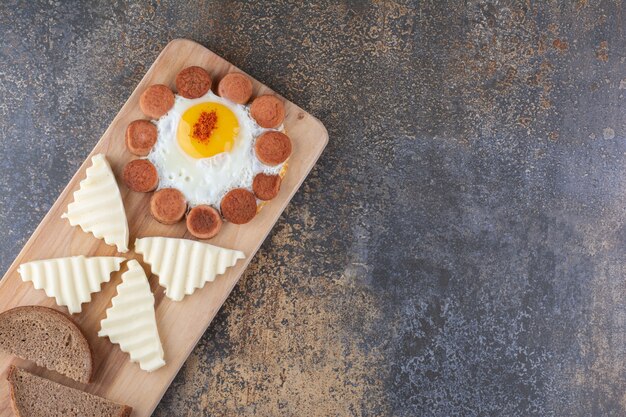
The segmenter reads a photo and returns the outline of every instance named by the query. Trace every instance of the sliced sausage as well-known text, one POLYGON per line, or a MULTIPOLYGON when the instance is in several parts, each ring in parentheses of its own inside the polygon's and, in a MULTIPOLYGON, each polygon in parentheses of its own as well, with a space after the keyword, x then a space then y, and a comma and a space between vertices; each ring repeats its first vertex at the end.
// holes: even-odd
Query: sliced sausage
POLYGON ((258 159, 263 163, 267 165, 274 166, 284 162, 288 159, 292 151, 292 146, 290 138, 283 133, 276 131, 267 131, 257 138, 255 145, 255 152, 258 159))
POLYGON ((250 107, 250 115, 255 119, 259 126, 266 128, 278 128, 282 123, 285 116, 285 111, 283 103, 279 98, 273 95, 263 95, 254 99, 250 107))
POLYGON ((143 93, 140 98, 140 107, 143 113, 149 117, 155 119, 157 119, 166 114, 174 105, 174 94, 167 86, 159 84, 149 86, 143 93))
POLYGON ((240 188, 229 191, 221 201, 221 211, 224 218, 228 221, 235 224, 243 224, 247 223, 253 219, 257 212, 256 198, 251 192, 245 189, 240 188))
POLYGON ((197 66, 192 66, 184 69, 179 72, 176 77, 176 81, 175 81, 178 94, 189 99, 193 99, 201 97, 207 93, 210 90, 212 82, 211 78, 208 72, 202 68, 197 66))
POLYGON ((269 175, 260 173, 255 176, 253 183, 253 190, 255 195, 258 199, 266 201, 272 199, 276 197, 279 191, 282 180, 279 175, 269 175))
POLYGON ((239 104, 246 104, 252 95, 253 87, 251 79, 242 73, 229 73, 220 80, 217 91, 220 96, 239 104))
POLYGON ((213 207, 206 205, 200 205, 191 209, 187 216, 186 223, 188 231, 194 236, 200 239, 208 239, 213 237, 219 233, 223 222, 219 212, 213 207))
POLYGON ((153 217, 159 222, 165 224, 174 224, 180 221, 183 217, 187 208, 187 204, 184 195, 179 190, 172 188, 164 188, 154 193, 151 198, 150 203, 150 210, 153 217))
POLYGON ((126 145, 130 153, 139 156, 147 156, 157 140, 157 129, 154 124, 147 120, 135 120, 128 125, 126 132, 126 145))
POLYGON ((145 159, 137 159, 129 162, 125 167, 123 171, 123 180, 129 189, 138 192, 149 192, 155 190, 158 184, 158 174, 156 169, 152 163, 145 159))

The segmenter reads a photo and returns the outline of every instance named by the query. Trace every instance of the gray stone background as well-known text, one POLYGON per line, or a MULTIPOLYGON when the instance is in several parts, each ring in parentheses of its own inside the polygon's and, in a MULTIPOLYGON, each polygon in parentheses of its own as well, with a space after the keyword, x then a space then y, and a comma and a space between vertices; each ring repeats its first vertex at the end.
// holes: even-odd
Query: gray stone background
POLYGON ((2 1, 0 8, 0 266, 7 267, 163 47, 173 38, 185 37, 202 43, 320 118, 331 133, 328 148, 162 400, 154 416, 626 416, 626 228, 625 7, 622 1, 448 1, 322 2, 308 5, 286 0, 265 3, 149 1, 140 2, 2 1))

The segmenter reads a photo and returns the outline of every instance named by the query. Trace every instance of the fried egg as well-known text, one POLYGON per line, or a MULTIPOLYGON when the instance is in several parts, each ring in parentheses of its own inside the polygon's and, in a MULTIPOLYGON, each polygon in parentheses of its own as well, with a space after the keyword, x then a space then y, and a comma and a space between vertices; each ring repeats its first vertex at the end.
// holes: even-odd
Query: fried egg
POLYGON ((195 99, 188 99, 177 95, 173 108, 156 122, 157 130, 157 141, 147 158, 155 165, 159 176, 159 188, 175 188, 183 193, 190 206, 206 204, 219 208, 220 201, 227 192, 235 188, 243 188, 251 190, 254 177, 257 173, 279 174, 284 164, 276 166, 267 166, 260 162, 255 155, 254 146, 255 139, 264 132, 272 129, 261 128, 249 114, 249 106, 240 105, 220 97, 209 91, 205 96, 195 99))

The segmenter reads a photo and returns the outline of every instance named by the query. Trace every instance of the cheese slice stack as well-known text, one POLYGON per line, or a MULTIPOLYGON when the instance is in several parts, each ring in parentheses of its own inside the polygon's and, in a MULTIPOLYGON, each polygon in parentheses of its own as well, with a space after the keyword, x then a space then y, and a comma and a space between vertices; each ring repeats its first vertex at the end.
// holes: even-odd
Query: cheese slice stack
POLYGON ((117 288, 117 294, 112 300, 112 307, 106 310, 107 317, 101 321, 101 331, 97 334, 101 337, 108 336, 111 342, 119 344, 122 351, 130 354, 131 362, 138 362, 141 369, 146 371, 151 372, 165 365, 164 354, 157 327, 154 306, 154 297, 152 293, 144 270, 136 260, 129 260, 127 264, 129 270, 122 275, 122 282, 117 288))
POLYGON ((160 237, 135 239, 135 251, 143 255, 144 261, 150 265, 153 273, 159 276, 159 284, 166 289, 166 295, 173 300, 178 301, 182 300, 184 296, 192 294, 196 288, 202 288, 206 282, 213 281, 217 275, 223 274, 227 268, 235 265, 238 260, 245 258, 244 252, 226 249, 192 240, 160 237))
POLYGON ((121 195, 111 168, 108 162, 103 154, 98 154, 92 157, 92 166, 86 170, 86 178, 80 182, 80 189, 74 193, 74 201, 68 205, 67 213, 63 214, 61 218, 67 218, 72 226, 79 225, 86 233, 92 233, 97 239, 104 239, 106 244, 116 246, 118 251, 123 253, 128 251, 129 230, 121 195))
POLYGON ((81 312, 81 304, 91 300, 91 294, 100 291, 101 283, 110 281, 110 274, 114 271, 119 271, 121 263, 126 259, 121 257, 87 257, 77 256, 28 262, 20 265, 18 271, 24 282, 31 281, 36 289, 43 289, 48 297, 54 297, 58 305, 66 306, 71 314, 81 312))

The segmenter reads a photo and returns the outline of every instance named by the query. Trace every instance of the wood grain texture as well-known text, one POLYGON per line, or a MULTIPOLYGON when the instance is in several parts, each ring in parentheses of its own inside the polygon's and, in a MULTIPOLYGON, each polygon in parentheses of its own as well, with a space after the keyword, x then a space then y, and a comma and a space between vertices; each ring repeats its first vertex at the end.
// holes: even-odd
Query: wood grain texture
MULTIPOLYGON (((286 108, 285 127, 293 143, 293 153, 289 162, 289 168, 279 195, 265 206, 252 222, 241 226, 225 224, 219 235, 207 242, 224 247, 241 250, 248 256, 215 280, 178 303, 165 298, 156 276, 150 276, 150 284, 155 294, 157 323, 165 352, 166 366, 152 373, 144 372, 106 338, 98 338, 99 323, 103 318, 126 266, 113 275, 110 282, 103 285, 101 292, 94 294, 90 303, 84 304, 82 312, 72 316, 84 331, 93 349, 95 362, 94 382, 86 386, 66 379, 50 371, 37 368, 36 373, 134 407, 133 416, 149 416, 189 354, 212 320, 276 221, 315 163, 328 142, 328 134, 321 122, 292 103, 285 100, 286 108)), ((132 121, 144 117, 139 108, 139 96, 147 86, 157 83, 168 85, 173 89, 176 72, 187 66, 196 65, 206 68, 216 80, 228 72, 240 70, 202 46, 189 40, 180 39, 169 42, 115 118, 98 143, 44 218, 0 282, 0 312, 19 305, 42 305, 52 307, 67 313, 67 308, 56 306, 53 299, 46 297, 43 290, 35 290, 31 283, 22 282, 17 271, 19 264, 26 261, 74 255, 99 256, 117 255, 116 249, 72 226, 61 217, 90 164, 90 156, 96 153, 105 153, 118 180, 124 163, 134 158, 126 151, 124 140, 125 127, 132 121)), ((149 274, 150 269, 132 249, 135 238, 149 236, 190 237, 183 222, 173 226, 161 225, 151 218, 148 206, 150 195, 130 192, 124 185, 120 184, 130 228, 130 252, 123 256, 138 259, 149 274)), ((10 363, 15 363, 33 370, 33 365, 0 353, 0 378, 4 380, 10 363)), ((13 416, 8 399, 8 385, 0 382, 0 417, 13 416)), ((254 80, 254 95, 270 92, 268 87, 254 80)))

